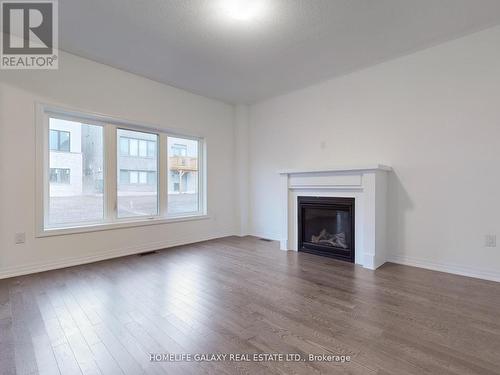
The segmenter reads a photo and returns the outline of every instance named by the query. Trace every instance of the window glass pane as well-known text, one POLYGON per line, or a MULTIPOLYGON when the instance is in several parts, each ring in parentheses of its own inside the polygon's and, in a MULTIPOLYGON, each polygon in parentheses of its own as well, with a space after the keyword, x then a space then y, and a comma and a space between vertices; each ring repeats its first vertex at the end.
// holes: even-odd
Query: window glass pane
POLYGON ((140 141, 139 142, 139 156, 142 157, 147 157, 147 141, 142 140, 140 141))
POLYGON ((156 173, 152 172, 148 172, 148 181, 147 183, 151 185, 157 184, 156 173))
POLYGON ((125 170, 120 170, 120 178, 119 180, 121 184, 128 184, 129 182, 129 172, 125 170))
POLYGON ((58 150, 59 146, 58 130, 50 130, 49 139, 49 144, 50 150, 58 150))
POLYGON ((59 131, 59 150, 62 151, 69 152, 70 150, 70 132, 64 131, 59 131))
POLYGON ((61 183, 66 184, 70 184, 70 170, 68 169, 60 169, 61 183))
MULTIPOLYGON (((124 183, 119 178, 117 193, 118 213, 118 217, 150 216, 154 216, 158 215, 158 189, 157 184, 148 184, 148 172, 156 177, 158 172, 157 168, 158 162, 157 157, 152 158, 130 157, 124 157, 118 154, 118 170, 128 170, 130 178, 129 184, 124 183)), ((139 144, 143 143, 145 152, 147 155, 147 141, 152 142, 156 147, 159 137, 155 134, 133 131, 118 128, 117 133, 118 138, 125 137, 129 138, 131 156, 139 156, 139 144)))
POLYGON ((50 168, 49 177, 49 181, 50 183, 61 184, 69 184, 70 182, 70 169, 52 168, 50 168))
POLYGON ((187 154, 187 145, 183 144, 173 144, 171 150, 172 148, 172 156, 186 156, 187 154))
POLYGON ((52 183, 57 183, 57 169, 53 168, 50 168, 49 175, 49 182, 52 183))
POLYGON ((147 156, 150 157, 156 157, 156 144, 153 142, 148 142, 148 149, 147 156))
POLYGON ((198 141, 174 137, 168 137, 168 166, 169 170, 168 193, 168 214, 174 214, 193 213, 199 211, 199 186, 198 181, 199 175, 198 156, 198 141))
POLYGON ((138 156, 138 140, 136 139, 129 139, 130 151, 130 156, 138 156))
POLYGON ((138 172, 136 171, 129 171, 130 179, 129 183, 132 184, 137 184, 138 182, 138 172))
POLYGON ((129 153, 129 141, 127 138, 121 137, 120 138, 120 154, 124 156, 127 156, 129 153))
POLYGON ((103 194, 103 127, 72 121, 50 118, 49 123, 51 143, 54 138, 53 134, 59 134, 59 151, 70 151, 70 139, 74 142, 72 152, 57 152, 51 147, 49 155, 49 197, 48 220, 48 226, 55 227, 62 227, 74 224, 90 222, 98 222, 103 220, 104 199, 103 194))

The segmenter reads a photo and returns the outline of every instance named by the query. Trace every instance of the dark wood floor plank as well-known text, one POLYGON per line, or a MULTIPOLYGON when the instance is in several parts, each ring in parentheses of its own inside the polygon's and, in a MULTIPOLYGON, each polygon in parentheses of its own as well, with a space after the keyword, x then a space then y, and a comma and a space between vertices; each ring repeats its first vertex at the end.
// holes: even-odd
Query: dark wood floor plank
POLYGON ((13 336, 12 335, 12 322, 11 318, 4 318, 0 320, 0 367, 3 371, 1 373, 6 375, 15 374, 16 372, 15 353, 13 336))
POLYGON ((107 374, 112 375, 117 374, 124 374, 116 361, 101 340, 94 328, 94 324, 96 324, 95 315, 86 313, 90 310, 84 308, 87 302, 86 300, 80 300, 81 289, 77 283, 74 283, 75 279, 73 274, 61 272, 64 277, 67 293, 64 294, 64 301, 68 310, 73 318, 89 348, 92 356, 102 374, 107 374))
POLYGON ((14 375, 16 372, 14 341, 12 334, 12 316, 10 300, 9 285, 8 279, 4 281, 0 281, 0 365, 2 370, 2 374, 9 375, 14 375))
POLYGON ((48 338, 54 354, 59 370, 61 374, 83 374, 72 350, 53 305, 52 304, 48 294, 51 293, 51 283, 46 281, 50 279, 51 273, 39 274, 34 287, 36 292, 36 302, 47 333, 48 338))
POLYGON ((347 263, 303 253, 281 252, 275 242, 264 242, 252 237, 229 237, 170 249, 145 257, 132 256, 50 272, 0 281, 0 366, 2 374, 268 374, 443 374, 500 374, 500 284, 387 263, 375 272, 347 263), (338 364, 321 362, 200 362, 158 363, 149 361, 150 353, 207 353, 212 352, 258 353, 263 352, 330 354, 350 355, 351 363, 338 364))
POLYGON ((11 319, 12 317, 10 301, 8 283, 4 282, 5 283, 0 283, 0 320, 5 319, 11 319))
POLYGON ((10 298, 12 314, 12 334, 14 345, 16 369, 16 373, 21 375, 28 374, 38 374, 38 368, 30 330, 28 326, 29 316, 26 306, 25 298, 23 296, 22 289, 23 279, 12 280, 10 292, 10 298))
POLYGON ((26 315, 25 323, 30 333, 35 355, 39 374, 58 374, 60 373, 47 330, 37 303, 36 295, 37 291, 33 284, 36 284, 37 276, 27 276, 23 278, 23 283, 22 292, 26 315))
POLYGON ((100 367, 103 373, 115 368, 115 372, 109 373, 139 374, 146 373, 144 366, 135 360, 138 357, 141 362, 145 357, 141 355, 142 351, 134 341, 131 349, 131 343, 123 340, 122 335, 124 328, 121 323, 107 306, 106 302, 107 298, 102 296, 102 290, 97 290, 89 288, 84 281, 86 277, 85 274, 78 274, 82 277, 72 281, 68 280, 74 292, 73 296, 76 302, 92 326, 94 341, 91 346, 97 345, 93 351, 97 362, 100 360, 106 360, 104 366, 100 367), (104 349, 105 352, 96 353, 99 348, 104 349), (102 299, 98 299, 100 295, 102 299))

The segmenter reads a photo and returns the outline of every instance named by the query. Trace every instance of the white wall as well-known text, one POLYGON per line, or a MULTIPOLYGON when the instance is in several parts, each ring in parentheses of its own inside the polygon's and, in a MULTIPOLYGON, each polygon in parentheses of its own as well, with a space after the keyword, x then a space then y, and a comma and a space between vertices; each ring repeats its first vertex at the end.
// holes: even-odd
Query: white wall
POLYGON ((484 234, 500 234, 500 27, 491 29, 349 75, 253 105, 250 109, 250 191, 251 233, 277 240, 280 235, 279 188, 278 170, 289 168, 318 168, 336 165, 351 165, 375 162, 391 165, 394 170, 389 182, 389 250, 392 260, 465 274, 500 280, 500 248, 484 248, 484 234))
POLYGON ((237 202, 236 206, 237 226, 237 233, 242 236, 249 235, 249 146, 249 108, 245 105, 236 105, 234 111, 234 134, 235 162, 236 194, 235 198, 237 202))
POLYGON ((113 68, 71 55, 63 53, 60 57, 59 71, 0 71, 0 273, 1 277, 69 264, 87 261, 211 238, 235 234, 235 210, 233 202, 233 108, 229 105, 157 83, 113 68), (175 129, 206 137, 208 157, 208 207, 210 219, 203 220, 44 238, 35 238, 35 105, 36 101, 84 111, 95 112, 139 122, 175 129), (26 232, 26 244, 14 245, 15 232, 26 232))

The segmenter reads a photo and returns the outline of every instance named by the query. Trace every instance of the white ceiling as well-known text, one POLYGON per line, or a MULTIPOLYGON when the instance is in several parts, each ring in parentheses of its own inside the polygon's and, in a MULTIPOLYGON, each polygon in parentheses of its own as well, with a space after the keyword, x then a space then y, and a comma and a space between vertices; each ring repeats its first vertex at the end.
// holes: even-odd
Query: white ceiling
POLYGON ((224 17, 217 6, 217 0, 60 0, 60 48, 69 52, 168 84, 210 97, 233 103, 249 103, 315 83, 328 78, 344 74, 500 23, 500 0, 268 0, 268 12, 254 22, 238 22, 224 17))

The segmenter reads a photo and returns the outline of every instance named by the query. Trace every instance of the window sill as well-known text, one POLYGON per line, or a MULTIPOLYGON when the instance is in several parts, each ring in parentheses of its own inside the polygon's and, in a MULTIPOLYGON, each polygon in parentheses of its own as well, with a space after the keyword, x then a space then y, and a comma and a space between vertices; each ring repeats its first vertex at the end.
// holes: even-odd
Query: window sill
POLYGON ((120 229, 154 225, 203 220, 210 219, 210 216, 205 214, 194 214, 196 215, 170 217, 166 218, 152 218, 140 219, 110 223, 91 224, 87 225, 69 227, 59 228, 49 228, 41 230, 36 236, 38 238, 46 237, 67 235, 100 231, 120 229))

